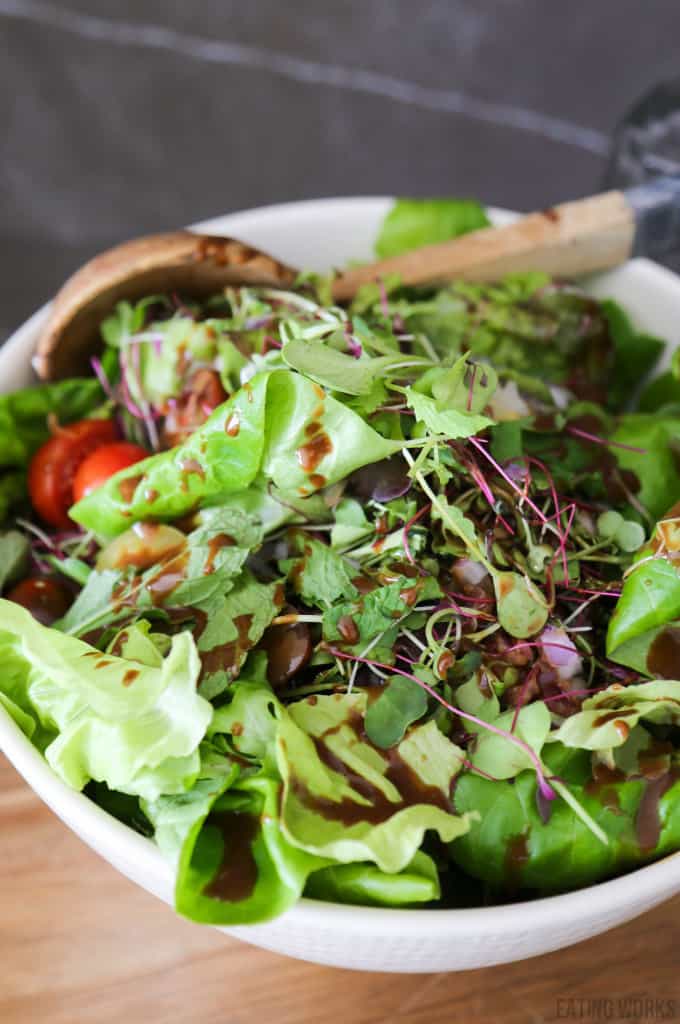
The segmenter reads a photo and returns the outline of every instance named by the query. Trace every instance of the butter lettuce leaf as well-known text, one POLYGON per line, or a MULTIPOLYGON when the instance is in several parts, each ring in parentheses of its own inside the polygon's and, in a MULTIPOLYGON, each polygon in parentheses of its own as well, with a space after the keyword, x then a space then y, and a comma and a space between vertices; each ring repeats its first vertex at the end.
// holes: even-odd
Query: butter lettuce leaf
POLYGON ((680 845, 680 772, 677 768, 665 777, 666 789, 657 791, 658 830, 646 828, 639 816, 644 796, 655 783, 640 777, 608 782, 594 780, 589 751, 568 749, 559 742, 546 746, 544 760, 550 773, 560 778, 589 815, 607 834, 608 844, 602 844, 566 802, 559 800, 552 802, 550 819, 545 825, 537 808, 535 774, 525 770, 513 782, 491 781, 467 772, 459 778, 455 791, 455 809, 462 814, 476 809, 480 820, 471 821, 470 830, 450 845, 452 861, 473 877, 489 883, 498 893, 515 893, 519 890, 533 890, 545 893, 558 892, 598 882, 676 850, 680 845))
POLYGON ((438 871, 432 859, 422 851, 418 851, 408 866, 398 873, 387 873, 380 870, 375 864, 363 863, 333 865, 315 872, 309 877, 304 893, 309 898, 342 903, 369 906, 404 907, 414 904, 428 903, 439 898, 440 890, 438 871))
POLYGON ((483 207, 476 200, 443 198, 423 199, 400 198, 394 204, 384 219, 375 246, 376 255, 382 259, 426 245, 449 240, 471 231, 489 226, 490 222, 483 207))
POLYGON ((69 513, 75 521, 103 536, 115 536, 137 521, 147 519, 172 519, 202 507, 229 504, 229 495, 238 495, 259 479, 272 484, 283 493, 305 498, 326 485, 343 479, 357 468, 390 455, 401 446, 380 436, 359 415, 324 392, 319 385, 287 369, 258 374, 213 413, 189 439, 174 449, 160 453, 121 471, 74 506, 69 513))
POLYGON ((386 754, 362 738, 362 726, 366 705, 366 692, 347 695, 318 696, 315 702, 301 701, 290 706, 280 720, 277 735, 277 764, 284 783, 280 825, 289 842, 309 852, 342 863, 365 861, 375 863, 382 872, 395 873, 401 871, 411 862, 428 829, 436 830, 445 843, 469 829, 469 818, 453 814, 449 797, 453 781, 461 766, 463 753, 440 732, 433 720, 410 731, 404 740, 386 754))
POLYGON ((192 637, 187 632, 174 636, 169 654, 159 667, 104 654, 80 640, 38 624, 23 607, 3 600, 1 606, 0 651, 12 682, 7 695, 53 739, 44 745, 45 758, 58 775, 71 787, 81 790, 91 779, 106 783, 112 790, 153 799, 163 793, 180 793, 193 783, 199 767, 198 746, 206 732, 213 708, 195 692, 201 664, 192 637))
POLYGON ((640 721, 662 724, 680 724, 680 682, 669 680, 656 680, 626 687, 614 686, 602 691, 584 701, 580 711, 564 720, 558 730, 551 734, 550 741, 558 741, 566 746, 589 750, 605 750, 623 745, 640 721))

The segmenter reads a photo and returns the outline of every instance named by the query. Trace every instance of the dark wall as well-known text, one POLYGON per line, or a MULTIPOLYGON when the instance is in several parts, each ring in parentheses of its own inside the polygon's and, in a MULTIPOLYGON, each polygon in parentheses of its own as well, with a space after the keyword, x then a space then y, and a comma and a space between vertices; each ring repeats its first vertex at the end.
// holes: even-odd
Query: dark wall
POLYGON ((577 0, 571 3, 515 0, 220 0, 0 0, 0 340, 53 291, 68 273, 91 254, 126 236, 179 225, 225 211, 292 198, 356 193, 474 194, 489 202, 525 209, 596 190, 602 176, 611 128, 631 102, 652 83, 680 69, 680 9, 676 0, 577 0))

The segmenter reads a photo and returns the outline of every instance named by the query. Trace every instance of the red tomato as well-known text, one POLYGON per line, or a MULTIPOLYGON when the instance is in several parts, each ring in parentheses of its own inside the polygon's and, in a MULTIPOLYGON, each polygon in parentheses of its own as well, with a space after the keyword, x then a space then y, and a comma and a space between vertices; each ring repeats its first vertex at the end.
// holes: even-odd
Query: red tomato
POLYGON ((104 483, 113 475, 123 469, 148 457, 149 453, 138 445, 128 442, 120 441, 99 447, 82 462, 77 470, 73 484, 73 501, 77 502, 104 483))
POLYGON ((65 530, 73 525, 68 516, 68 510, 72 503, 72 492, 74 479, 79 466, 93 450, 118 439, 118 431, 113 420, 90 419, 79 421, 60 428, 34 455, 29 466, 28 477, 29 494, 35 510, 46 523, 65 530))
POLYGON ((59 619, 63 617, 73 601, 73 596, 64 585, 48 577, 28 577, 12 588, 6 596, 7 599, 23 606, 33 615, 36 620, 44 625, 49 626, 59 619))
POLYGON ((174 447, 181 443, 206 421, 212 412, 228 398, 219 375, 216 371, 204 368, 196 371, 189 382, 187 390, 178 398, 166 417, 163 430, 163 441, 166 447, 174 447))

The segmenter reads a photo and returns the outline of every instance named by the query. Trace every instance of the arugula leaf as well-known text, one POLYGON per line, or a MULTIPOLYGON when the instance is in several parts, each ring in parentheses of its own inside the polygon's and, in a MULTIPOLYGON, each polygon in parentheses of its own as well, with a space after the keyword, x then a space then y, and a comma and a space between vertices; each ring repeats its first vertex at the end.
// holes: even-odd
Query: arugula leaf
POLYGON ((438 198, 432 199, 418 199, 400 198, 394 204, 384 219, 375 246, 376 255, 382 259, 429 244, 448 240, 489 225, 489 221, 483 207, 478 202, 471 200, 438 198))
POLYGON ((413 681, 402 676, 393 676, 387 683, 380 695, 367 709, 365 715, 365 725, 366 733, 370 741, 380 748, 389 748, 401 742, 408 727, 421 718, 427 710, 427 695, 423 688, 413 681))
POLYGON ((238 675, 249 652, 261 638, 279 608, 279 583, 266 584, 258 582, 252 574, 244 570, 231 591, 202 607, 204 623, 197 632, 197 643, 202 665, 199 683, 199 693, 208 699, 212 699, 223 691, 238 675))
POLYGON ((279 722, 277 741, 277 763, 285 785, 281 811, 281 827, 288 840, 303 850, 341 862, 371 861, 388 874, 404 870, 420 847, 426 829, 435 829, 445 843, 469 829, 469 818, 456 816, 448 811, 448 796, 452 781, 461 766, 462 752, 443 736, 433 721, 411 729, 407 737, 391 752, 389 760, 361 737, 360 728, 366 708, 366 692, 344 695, 319 696, 314 704, 304 701, 291 704, 279 722), (395 772, 389 767, 395 764, 401 767, 395 772))
POLYGON ((406 907, 413 904, 432 902, 440 897, 440 889, 437 869, 431 857, 419 850, 410 863, 399 873, 385 873, 372 863, 334 864, 311 874, 304 891, 306 898, 366 906, 406 907))
POLYGON ((79 790, 91 779, 106 782, 110 789, 151 799, 187 789, 194 781, 199 765, 198 747, 213 712, 209 704, 195 693, 200 664, 192 637, 185 632, 173 638, 170 652, 160 667, 103 654, 79 640, 40 625, 22 606, 0 600, 1 619, 0 642, 3 664, 7 666, 3 690, 8 690, 7 678, 13 680, 8 695, 43 728, 56 734, 44 751, 51 768, 69 785, 79 790))
POLYGON ((411 387, 407 387, 404 392, 407 403, 413 410, 418 421, 424 424, 431 433, 451 439, 464 438, 472 436, 492 425, 494 421, 483 415, 457 411, 456 409, 440 409, 437 402, 433 399, 419 393, 411 387))
POLYGON ((56 623, 54 628, 68 634, 79 636, 113 624, 130 616, 130 609, 114 601, 114 591, 120 582, 122 574, 115 570, 92 571, 85 585, 63 618, 56 623))

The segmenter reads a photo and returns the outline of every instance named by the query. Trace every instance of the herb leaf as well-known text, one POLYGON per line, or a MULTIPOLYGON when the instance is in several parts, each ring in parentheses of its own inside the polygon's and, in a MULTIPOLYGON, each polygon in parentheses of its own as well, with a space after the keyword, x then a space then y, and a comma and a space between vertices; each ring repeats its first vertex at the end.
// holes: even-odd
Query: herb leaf
POLYGON ((389 680, 380 696, 367 708, 365 716, 365 727, 368 738, 378 747, 389 748, 400 742, 403 738, 407 728, 424 715, 427 709, 427 694, 417 683, 401 676, 394 676, 389 680))

